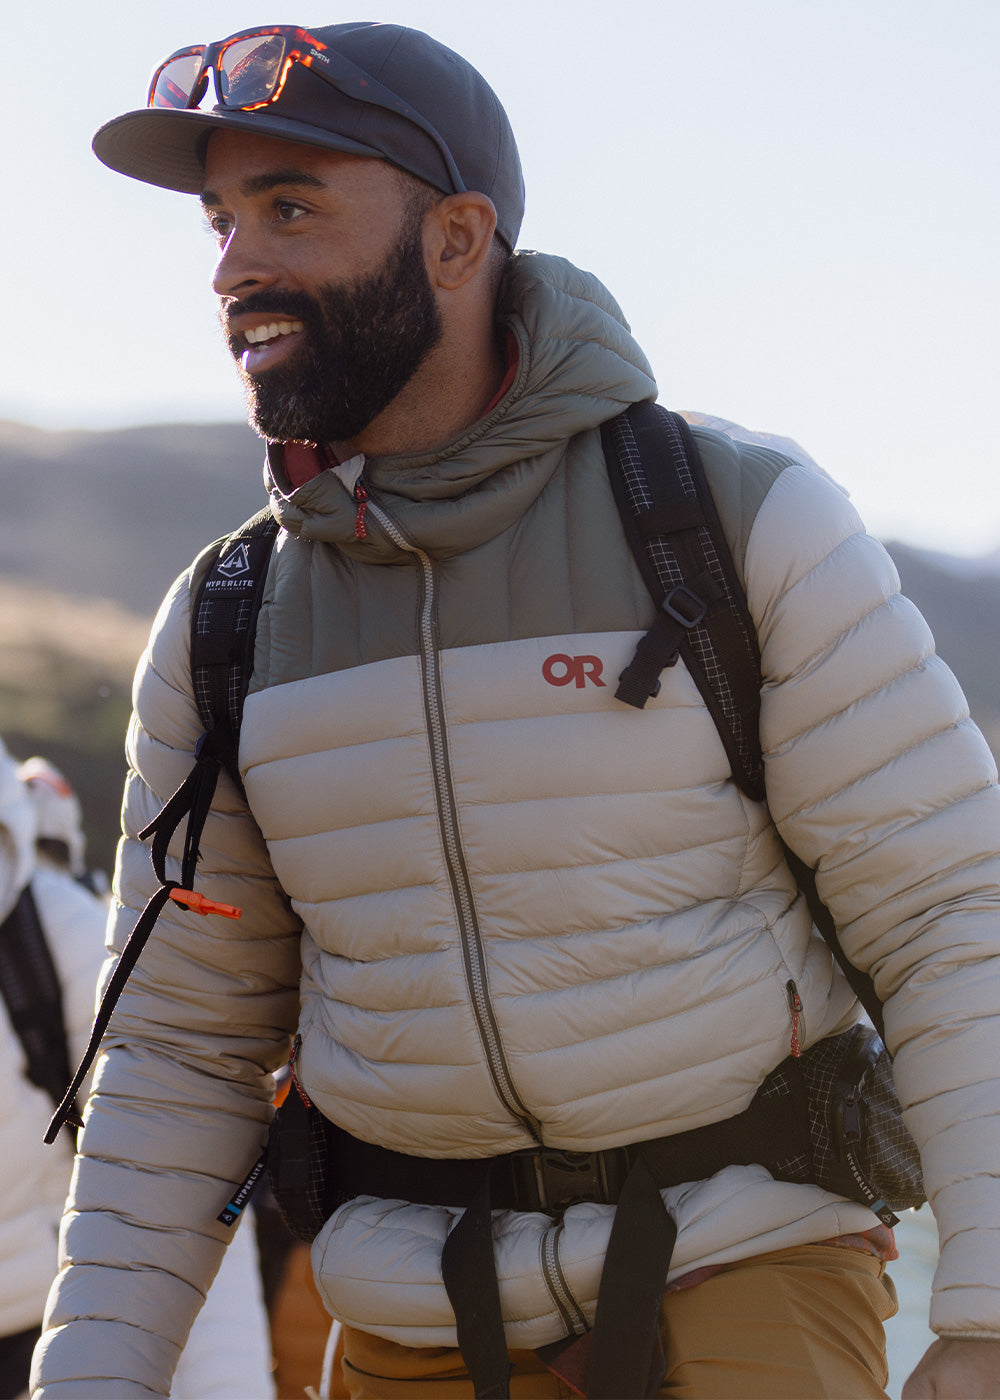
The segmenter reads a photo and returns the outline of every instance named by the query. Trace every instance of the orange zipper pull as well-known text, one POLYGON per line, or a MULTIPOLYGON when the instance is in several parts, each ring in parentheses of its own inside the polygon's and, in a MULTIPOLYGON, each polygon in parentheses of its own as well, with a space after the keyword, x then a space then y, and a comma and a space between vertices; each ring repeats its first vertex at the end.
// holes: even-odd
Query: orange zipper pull
POLYGON ((172 888, 169 897, 182 906, 203 915, 215 914, 232 919, 239 919, 242 915, 242 910, 237 907, 216 901, 195 892, 179 888, 172 888))
POLYGON ((362 541, 367 540, 367 528, 366 519, 368 495, 360 475, 354 485, 354 498, 357 504, 354 533, 357 540, 362 541))
POLYGON ((799 1027, 800 1017, 803 1010, 803 1005, 794 981, 789 980, 786 988, 792 1013, 792 1028, 790 1050, 791 1055, 796 1058, 801 1057, 801 1046, 799 1036, 799 1027))

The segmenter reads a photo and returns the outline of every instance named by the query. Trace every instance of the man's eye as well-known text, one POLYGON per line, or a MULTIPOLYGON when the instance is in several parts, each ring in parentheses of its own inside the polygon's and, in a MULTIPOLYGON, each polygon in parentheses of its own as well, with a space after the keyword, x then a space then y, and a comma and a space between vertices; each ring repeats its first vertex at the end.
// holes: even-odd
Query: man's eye
POLYGON ((299 217, 305 212, 302 206, 291 201, 284 200, 276 201, 275 208, 275 214, 278 220, 282 222, 289 222, 293 221, 299 217))
POLYGON ((206 222, 210 231, 220 242, 225 240, 231 231, 233 226, 231 218, 216 212, 207 212, 206 217, 206 222))

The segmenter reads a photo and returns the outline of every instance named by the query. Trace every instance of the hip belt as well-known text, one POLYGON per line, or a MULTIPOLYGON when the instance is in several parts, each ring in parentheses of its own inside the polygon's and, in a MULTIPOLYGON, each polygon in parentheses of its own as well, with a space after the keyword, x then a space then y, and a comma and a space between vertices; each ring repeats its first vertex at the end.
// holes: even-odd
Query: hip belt
POLYGON ((767 1080, 746 1110, 721 1122, 636 1144, 589 1152, 541 1147, 484 1159, 433 1159, 410 1156, 358 1140, 338 1128, 330 1148, 336 1156, 336 1189, 341 1202, 362 1194, 429 1205, 468 1206, 489 1175, 491 1208, 560 1214, 571 1205, 586 1202, 617 1204, 632 1167, 644 1159, 659 1189, 705 1178, 727 1166, 762 1163, 762 1145, 766 1143, 768 1162, 776 1166, 812 1156, 804 1093, 797 1076, 789 1076, 790 1092, 772 1094, 767 1080))
POLYGON ((296 1083, 275 1117, 267 1150, 268 1175, 285 1222, 298 1237, 311 1241, 338 1206, 359 1195, 462 1209, 442 1249, 442 1275, 455 1314, 459 1344, 478 1398, 508 1395, 509 1367, 493 1250, 491 1211, 501 1209, 559 1215, 575 1203, 594 1202, 617 1206, 599 1287, 587 1377, 588 1399, 654 1394, 660 1375, 651 1359, 658 1350, 658 1317, 676 1231, 660 1195, 665 1188, 707 1178, 730 1165, 761 1164, 778 1180, 814 1184, 867 1205, 887 1226, 897 1223, 892 1209, 917 1205, 924 1199, 919 1154, 904 1125, 893 1085, 890 1058, 875 1031, 861 1022, 784 1060, 765 1079, 745 1111, 721 1122, 642 1142, 587 1152, 541 1146, 487 1159, 433 1159, 411 1156, 358 1140, 324 1117, 296 1083))
MULTIPOLYGON (((509 1396, 510 1369, 493 1252, 491 1210, 545 1211, 557 1215, 575 1203, 594 1202, 617 1205, 601 1279, 587 1369, 587 1400, 656 1393, 663 1368, 657 1338, 659 1312, 677 1230, 661 1199, 661 1189, 706 1178, 728 1165, 759 1163, 764 1143, 774 1163, 811 1160, 806 1097, 798 1074, 782 1080, 792 1086, 790 1093, 771 1093, 767 1080, 746 1110, 730 1119, 685 1132, 619 1148, 578 1152, 540 1147, 481 1161, 437 1161, 417 1159, 352 1142, 340 1162, 341 1185, 352 1195, 364 1192, 430 1204, 465 1205, 464 1213, 450 1232, 442 1253, 442 1276, 455 1313, 459 1346, 478 1398, 509 1396)), ((546 1349, 551 1360, 558 1347, 546 1349)))
POLYGON ((355 1138, 325 1118, 294 1085, 272 1129, 267 1168, 279 1207, 293 1232, 310 1241, 337 1207, 359 1195, 464 1209, 443 1246, 442 1275, 456 1318, 458 1343, 477 1397, 489 1400, 509 1395, 509 1363, 495 1266, 491 1212, 499 1209, 560 1214, 573 1204, 592 1202, 617 1205, 599 1290, 587 1375, 587 1397, 646 1396, 657 1388, 658 1316, 677 1230, 659 1195, 664 1188, 709 1177, 726 1166, 760 1163, 782 1179, 809 1181, 812 1166, 807 1095, 795 1061, 790 1057, 766 1079, 746 1110, 724 1121, 644 1142, 588 1152, 539 1147, 485 1159, 430 1159, 403 1154, 355 1138))

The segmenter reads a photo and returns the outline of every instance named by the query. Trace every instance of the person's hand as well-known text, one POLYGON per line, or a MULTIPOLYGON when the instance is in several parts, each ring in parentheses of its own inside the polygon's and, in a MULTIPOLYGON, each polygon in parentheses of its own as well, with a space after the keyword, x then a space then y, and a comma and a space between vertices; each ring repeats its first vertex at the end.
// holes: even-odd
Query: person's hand
POLYGON ((932 1344, 903 1387, 901 1400, 997 1400, 1000 1395, 1000 1338, 989 1340, 944 1338, 932 1344))

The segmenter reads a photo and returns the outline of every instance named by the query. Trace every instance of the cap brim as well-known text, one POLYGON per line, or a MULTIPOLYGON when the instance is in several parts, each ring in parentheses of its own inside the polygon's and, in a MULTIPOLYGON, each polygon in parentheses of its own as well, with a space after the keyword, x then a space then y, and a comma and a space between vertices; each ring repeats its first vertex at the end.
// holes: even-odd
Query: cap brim
POLYGON ((185 193, 199 194, 204 186, 204 149, 209 133, 219 130, 236 130, 350 154, 385 159, 384 153, 337 133, 257 109, 253 111, 146 109, 121 114, 100 128, 91 142, 98 158, 111 169, 144 182, 185 193))

